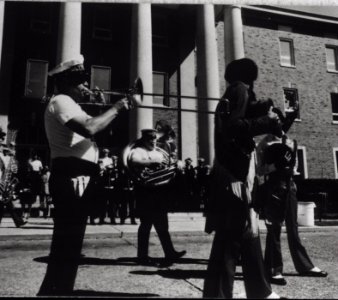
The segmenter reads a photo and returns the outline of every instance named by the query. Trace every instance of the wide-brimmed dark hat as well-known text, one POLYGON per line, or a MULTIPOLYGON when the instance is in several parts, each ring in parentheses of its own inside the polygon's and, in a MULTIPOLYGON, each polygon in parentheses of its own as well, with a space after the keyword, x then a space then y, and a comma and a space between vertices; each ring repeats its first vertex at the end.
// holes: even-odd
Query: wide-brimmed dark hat
POLYGON ((258 76, 258 67, 256 63, 251 59, 247 58, 244 58, 240 59, 234 60, 227 65, 224 77, 230 84, 235 82, 237 81, 241 81, 247 84, 249 84, 256 80, 258 76))

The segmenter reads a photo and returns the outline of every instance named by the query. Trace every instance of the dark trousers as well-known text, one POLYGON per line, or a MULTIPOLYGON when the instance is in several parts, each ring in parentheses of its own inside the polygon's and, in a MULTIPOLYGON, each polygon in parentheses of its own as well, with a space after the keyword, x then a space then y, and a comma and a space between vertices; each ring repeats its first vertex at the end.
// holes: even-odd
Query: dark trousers
POLYGON ((237 260, 241 257, 244 282, 247 298, 255 298, 260 299, 268 296, 272 292, 269 282, 267 281, 263 262, 262 251, 259 237, 254 237, 246 231, 241 235, 237 234, 232 231, 220 230, 216 230, 208 265, 207 274, 204 284, 203 298, 233 298, 233 285, 237 260))
MULTIPOLYGON (((291 255, 296 271, 300 273, 308 271, 314 267, 309 257, 305 248, 302 244, 299 236, 297 218, 297 213, 298 207, 296 193, 296 184, 291 180, 288 194, 286 198, 286 206, 285 223, 287 231, 287 237, 291 255)), ((267 225, 267 233, 265 255, 265 265, 268 272, 272 275, 283 272, 283 262, 281 248, 281 242, 280 240, 282 223, 278 222, 267 225)))
POLYGON ((121 223, 124 223, 125 219, 129 217, 132 222, 135 222, 135 196, 134 191, 130 190, 123 190, 125 189, 121 190, 120 191, 119 195, 120 199, 120 213, 119 215, 121 219, 121 223))
POLYGON ((21 216, 18 215, 15 211, 13 203, 10 200, 9 202, 5 204, 1 202, 0 203, 0 224, 3 217, 5 210, 9 213, 13 220, 16 227, 20 227, 24 222, 21 216))
POLYGON ((153 225, 159 238, 164 252, 166 257, 171 256, 175 251, 168 229, 169 229, 167 212, 162 211, 155 211, 152 213, 143 214, 140 218, 140 225, 138 231, 138 254, 137 252, 138 257, 143 258, 148 256, 149 240, 151 229, 153 225))
POLYGON ((70 295, 73 291, 81 253, 82 246, 86 228, 87 219, 89 214, 91 199, 94 194, 94 181, 90 181, 83 195, 80 197, 75 193, 73 183, 71 178, 75 176, 68 176, 62 173, 54 174, 52 169, 50 180, 50 186, 54 208, 54 227, 47 270, 38 295, 70 295))

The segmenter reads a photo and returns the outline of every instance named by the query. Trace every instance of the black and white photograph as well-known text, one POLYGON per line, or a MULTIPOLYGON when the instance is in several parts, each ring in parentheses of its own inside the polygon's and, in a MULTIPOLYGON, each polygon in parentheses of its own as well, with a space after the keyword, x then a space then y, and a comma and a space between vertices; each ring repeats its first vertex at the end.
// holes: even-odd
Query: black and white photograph
POLYGON ((66 298, 299 299, 338 299, 338 3, 334 0, 297 0, 293 1, 265 0, 61 0, 0 0, 0 298, 66 298))

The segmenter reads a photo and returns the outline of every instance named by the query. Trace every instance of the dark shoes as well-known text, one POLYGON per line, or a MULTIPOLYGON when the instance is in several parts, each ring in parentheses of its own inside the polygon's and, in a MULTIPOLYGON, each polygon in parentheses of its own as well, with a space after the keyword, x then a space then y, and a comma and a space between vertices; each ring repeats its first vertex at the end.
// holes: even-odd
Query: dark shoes
POLYGON ((19 228, 25 225, 26 223, 27 225, 27 221, 23 221, 15 224, 17 228, 19 228))
POLYGON ((164 266, 168 266, 172 264, 182 257, 186 254, 186 251, 184 250, 180 251, 176 251, 170 255, 166 256, 162 265, 164 266))
POLYGON ((279 285, 283 286, 287 284, 287 280, 286 282, 285 278, 281 277, 271 277, 270 279, 270 283, 273 284, 279 285))
POLYGON ((328 273, 324 271, 311 271, 311 270, 306 272, 300 273, 301 276, 312 277, 327 277, 328 275, 328 273))

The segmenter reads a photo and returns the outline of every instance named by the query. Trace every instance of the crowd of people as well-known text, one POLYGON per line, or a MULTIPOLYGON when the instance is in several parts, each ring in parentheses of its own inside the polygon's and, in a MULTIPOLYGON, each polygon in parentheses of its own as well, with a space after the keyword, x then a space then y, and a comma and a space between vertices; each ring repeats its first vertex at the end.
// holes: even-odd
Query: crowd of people
MULTIPOLYGON (((286 116, 275 106, 272 100, 257 100, 254 90, 254 83, 258 76, 258 67, 253 60, 246 58, 235 60, 227 65, 225 75, 228 86, 215 111, 215 159, 211 168, 203 158, 199 158, 195 167, 191 158, 186 158, 183 163, 177 159, 174 131, 166 121, 158 121, 154 128, 141 129, 141 137, 129 145, 120 157, 111 156, 108 149, 103 149, 101 155, 93 137, 116 119, 120 112, 134 109, 140 102, 139 95, 128 95, 116 102, 102 114, 94 117, 87 114, 79 105, 90 91, 87 86, 88 77, 83 65, 84 57, 80 55, 57 66, 48 74, 54 78, 57 94, 50 99, 45 112, 45 127, 51 153, 51 171, 42 165, 37 156, 28 161, 29 175, 18 179, 22 192, 27 185, 25 179, 29 178, 29 198, 28 205, 39 197, 41 202, 47 204, 52 200, 54 207, 53 219, 54 227, 47 269, 38 296, 66 296, 72 294, 81 257, 82 246, 88 219, 91 224, 105 224, 107 216, 114 225, 118 216, 122 225, 129 216, 131 224, 136 224, 136 218, 140 220, 137 238, 137 263, 141 265, 157 265, 148 254, 150 230, 154 226, 163 249, 165 263, 171 265, 187 253, 183 250, 177 251, 171 239, 167 215, 170 210, 203 210, 206 218, 205 232, 214 234, 203 290, 203 298, 232 298, 236 266, 240 262, 243 272, 245 290, 248 298, 267 299, 277 299, 281 298, 272 289, 271 284, 288 284, 283 277, 283 265, 280 242, 281 226, 286 223, 290 251, 296 269, 301 276, 325 277, 329 274, 314 265, 301 242, 298 232, 296 187, 293 178, 296 168, 296 156, 297 142, 288 137, 287 133, 297 115, 297 110, 286 116), (268 230, 264 258, 260 239, 258 223, 259 216, 264 219, 268 230), (161 173, 160 182, 154 176, 161 173), (176 170, 171 177, 171 166, 176 170)), ((12 216, 17 227, 24 225, 25 221, 12 216)), ((10 165, 3 150, 2 165, 10 165)), ((0 201, 12 213, 11 202, 0 201)), ((5 199, 5 190, 1 184, 1 200, 5 199)), ((8 150, 13 158, 15 152, 13 144, 8 150)), ((2 184, 6 177, 6 172, 2 173, 2 184)), ((15 166, 11 170, 15 173, 15 166)))
MULTIPOLYGON (((97 186, 98 190, 96 203, 88 220, 91 225, 117 224, 117 218, 122 225, 129 218, 131 224, 136 225, 135 208, 136 204, 135 185, 132 178, 124 166, 122 165, 119 157, 111 154, 109 149, 104 148, 98 162, 100 170, 100 174, 97 186)), ((53 216, 53 210, 52 197, 49 190, 50 169, 48 165, 44 165, 38 155, 34 154, 25 164, 21 165, 16 161, 17 168, 14 172, 15 176, 18 181, 15 188, 15 195, 13 195, 14 207, 12 202, 1 206, 0 217, 0 221, 6 211, 11 215, 17 227, 23 226, 33 216, 41 216, 44 218, 49 218, 53 216), (37 208, 37 213, 32 214, 32 207, 37 208), (20 204, 19 207, 14 204, 20 204)), ((210 166, 205 164, 205 160, 199 157, 197 166, 194 166, 191 158, 187 158, 183 167, 177 171, 175 182, 177 190, 176 198, 172 202, 170 206, 170 211, 195 211, 193 212, 203 211, 207 199, 208 183, 210 171, 210 166)), ((10 152, 6 144, 2 141, 0 151, 0 161, 4 169, 9 157, 15 159, 14 154, 10 152)))

